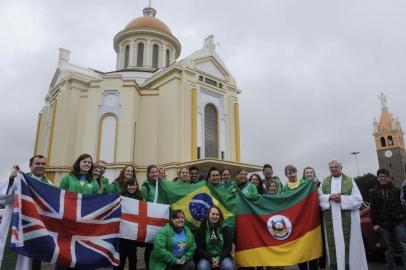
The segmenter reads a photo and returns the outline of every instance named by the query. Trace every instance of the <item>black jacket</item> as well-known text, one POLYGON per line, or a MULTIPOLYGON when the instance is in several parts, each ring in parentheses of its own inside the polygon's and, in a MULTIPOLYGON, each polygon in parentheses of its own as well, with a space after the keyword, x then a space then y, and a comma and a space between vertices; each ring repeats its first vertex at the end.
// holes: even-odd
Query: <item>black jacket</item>
MULTIPOLYGON (((196 245, 197 249, 197 257, 205 259, 211 262, 212 257, 210 253, 206 250, 206 226, 200 226, 200 228, 196 231, 195 236, 196 245)), ((231 257, 232 245, 232 237, 231 232, 228 226, 224 226, 221 232, 224 238, 223 250, 220 254, 220 261, 225 258, 227 257, 231 257)))
POLYGON ((400 189, 396 187, 391 183, 384 186, 378 184, 375 188, 370 191, 370 204, 371 210, 370 214, 371 220, 373 225, 378 225, 384 228, 392 228, 404 221, 404 212, 401 205, 400 196, 400 189))

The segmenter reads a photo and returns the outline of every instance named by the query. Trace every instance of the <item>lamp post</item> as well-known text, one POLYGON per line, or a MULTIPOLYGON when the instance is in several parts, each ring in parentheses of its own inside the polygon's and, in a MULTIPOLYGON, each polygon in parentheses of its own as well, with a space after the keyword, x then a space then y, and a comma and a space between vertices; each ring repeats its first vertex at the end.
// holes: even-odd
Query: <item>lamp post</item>
POLYGON ((356 164, 357 173, 358 177, 360 176, 359 173, 358 163, 357 160, 357 155, 361 152, 351 152, 350 154, 354 156, 356 164))

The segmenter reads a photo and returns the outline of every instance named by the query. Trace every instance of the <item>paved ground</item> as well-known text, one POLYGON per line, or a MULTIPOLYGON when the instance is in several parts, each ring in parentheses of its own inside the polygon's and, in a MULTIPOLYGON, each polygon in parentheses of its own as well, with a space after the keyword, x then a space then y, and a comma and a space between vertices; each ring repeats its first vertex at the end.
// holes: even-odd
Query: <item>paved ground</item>
MULTIPOLYGON (((382 257, 376 257, 374 258, 368 258, 368 264, 369 270, 386 270, 385 265, 382 257)), ((137 270, 141 270, 145 269, 145 263, 144 265, 143 255, 144 251, 143 248, 138 248, 138 261, 137 270)), ((54 266, 52 265, 44 265, 43 263, 42 269, 45 270, 54 270, 54 266)), ((397 258, 397 263, 396 270, 400 270, 404 269, 401 264, 400 259, 401 258, 397 258)), ((292 267, 285 267, 284 270, 298 270, 298 267, 294 266, 290 266, 292 267)), ((107 270, 107 269, 111 270, 111 268, 105 268, 103 269, 97 269, 100 270, 107 270)))

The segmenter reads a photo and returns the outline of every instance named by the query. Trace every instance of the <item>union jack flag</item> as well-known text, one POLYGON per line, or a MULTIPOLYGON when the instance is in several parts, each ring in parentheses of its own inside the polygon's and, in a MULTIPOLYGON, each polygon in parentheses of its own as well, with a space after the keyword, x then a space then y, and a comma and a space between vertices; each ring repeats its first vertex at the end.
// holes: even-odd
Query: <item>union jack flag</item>
POLYGON ((68 267, 91 268, 115 266, 119 265, 118 242, 120 223, 120 198, 117 194, 97 195, 84 195, 66 191, 38 181, 26 175, 19 174, 15 180, 14 206, 12 224, 12 249, 19 254, 43 261, 55 263, 59 266, 68 267))

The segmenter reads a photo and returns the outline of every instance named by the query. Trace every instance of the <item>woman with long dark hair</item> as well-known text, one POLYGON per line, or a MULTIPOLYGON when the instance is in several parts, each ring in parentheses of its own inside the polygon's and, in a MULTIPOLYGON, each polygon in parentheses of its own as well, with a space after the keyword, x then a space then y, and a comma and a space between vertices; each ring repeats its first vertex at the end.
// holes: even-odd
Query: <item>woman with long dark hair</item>
POLYGON ((202 221, 200 227, 196 233, 197 255, 198 259, 197 270, 210 270, 216 268, 220 268, 220 270, 233 270, 234 266, 231 254, 232 248, 232 236, 228 226, 225 225, 223 214, 219 207, 213 205, 208 209, 206 217, 204 221, 202 221))
POLYGON ((59 188, 69 191, 84 194, 98 194, 99 188, 97 181, 93 177, 93 163, 91 155, 87 154, 83 154, 78 157, 73 165, 72 170, 67 174, 62 177, 59 188))
POLYGON ((267 193, 264 187, 264 186, 263 182, 261 178, 258 174, 255 173, 251 175, 249 179, 249 182, 255 186, 256 186, 258 193, 258 194, 263 195, 267 193))
POLYGON ((110 188, 110 192, 115 193, 121 193, 123 190, 124 185, 127 180, 134 178, 136 178, 136 174, 135 176, 136 171, 134 166, 130 164, 131 165, 126 165, 121 171, 118 177, 111 183, 110 188))

